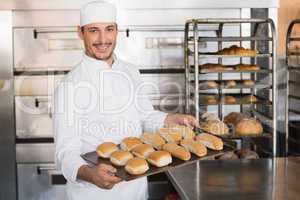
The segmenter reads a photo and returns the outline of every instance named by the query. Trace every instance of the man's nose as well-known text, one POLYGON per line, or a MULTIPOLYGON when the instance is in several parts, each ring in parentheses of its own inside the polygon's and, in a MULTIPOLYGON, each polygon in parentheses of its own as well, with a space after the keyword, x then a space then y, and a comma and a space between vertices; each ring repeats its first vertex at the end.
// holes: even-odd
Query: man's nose
POLYGON ((97 38, 100 43, 104 43, 105 41, 106 36, 105 32, 101 31, 99 31, 98 38, 97 38))

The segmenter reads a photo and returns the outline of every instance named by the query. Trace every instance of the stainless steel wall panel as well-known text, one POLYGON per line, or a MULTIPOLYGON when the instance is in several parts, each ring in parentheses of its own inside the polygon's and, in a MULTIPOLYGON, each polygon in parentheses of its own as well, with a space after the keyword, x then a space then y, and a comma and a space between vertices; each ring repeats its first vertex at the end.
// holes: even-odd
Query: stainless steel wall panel
POLYGON ((54 163, 55 145, 54 143, 38 143, 34 144, 17 144, 16 147, 16 155, 17 163, 54 163))

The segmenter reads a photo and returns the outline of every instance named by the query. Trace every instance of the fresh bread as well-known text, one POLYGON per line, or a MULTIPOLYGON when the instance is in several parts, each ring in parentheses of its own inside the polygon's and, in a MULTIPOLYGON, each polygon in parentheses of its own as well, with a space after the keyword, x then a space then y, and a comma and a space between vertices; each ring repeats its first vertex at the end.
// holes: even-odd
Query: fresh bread
POLYGON ((207 95, 203 97, 205 103, 210 104, 217 104, 217 100, 215 96, 211 95, 207 95))
POLYGON ((204 113, 201 115, 201 119, 204 121, 220 121, 219 117, 214 113, 204 112, 206 113, 204 113))
POLYGON ((207 81, 205 82, 208 88, 218 88, 218 83, 214 81, 207 81))
POLYGON ((155 151, 151 145, 147 144, 141 144, 137 146, 132 149, 132 153, 136 156, 142 158, 147 158, 149 155, 150 154, 155 151))
POLYGON ((229 113, 226 117, 225 115, 223 122, 224 120, 224 123, 229 125, 230 124, 235 126, 239 121, 245 118, 247 118, 247 116, 245 114, 236 112, 233 112, 229 113))
POLYGON ((207 153, 207 148, 201 143, 197 142, 192 139, 183 139, 180 143, 180 145, 184 147, 186 149, 192 153, 193 153, 199 157, 205 156, 207 153))
POLYGON ((105 142, 101 144, 97 147, 96 151, 98 155, 99 156, 103 158, 109 158, 113 152, 117 151, 118 149, 117 145, 111 142, 105 142))
POLYGON ((242 98, 242 100, 246 102, 253 103, 257 102, 258 101, 256 97, 253 95, 248 95, 242 98))
POLYGON ((207 132, 215 135, 225 135, 229 133, 229 129, 227 125, 221 121, 215 120, 210 120, 212 121, 208 121, 200 124, 201 129, 202 129, 207 132))
POLYGON ((122 150, 118 150, 118 151, 113 152, 110 157, 110 162, 117 166, 122 166, 126 165, 127 162, 132 158, 133 158, 133 156, 130 152, 122 150))
POLYGON ((202 133, 196 136, 196 141, 204 145, 208 148, 215 150, 222 150, 223 148, 223 143, 222 139, 219 138, 210 134, 204 133, 202 133))
POLYGON ((130 151, 135 147, 141 144, 142 144, 142 142, 139 138, 135 137, 126 137, 128 138, 124 138, 121 143, 120 146, 122 150, 126 151, 130 151))
POLYGON ((223 99, 223 101, 227 104, 235 104, 237 101, 235 97, 231 96, 225 96, 223 99))
POLYGON ((234 68, 230 66, 226 66, 219 64, 207 63, 203 65, 198 66, 205 72, 212 72, 225 71, 229 71, 234 70, 234 68))
POLYGON ((171 128, 162 128, 158 130, 158 134, 167 142, 169 143, 172 142, 178 143, 182 138, 181 135, 181 133, 171 128))
POLYGON ((241 120, 236 124, 235 129, 236 134, 243 135, 255 135, 262 134, 263 132, 263 128, 260 122, 254 118, 245 118, 241 120))
POLYGON ((190 139, 194 138, 195 134, 195 132, 189 127, 182 125, 176 125, 170 128, 180 133, 181 134, 181 138, 188 139, 190 139))
POLYGON ((232 80, 227 80, 229 81, 226 81, 225 87, 227 88, 231 88, 236 86, 236 81, 232 80))
POLYGON ((258 52, 256 50, 248 49, 241 47, 236 46, 238 45, 233 45, 228 48, 224 48, 224 49, 217 52, 217 54, 222 55, 235 55, 251 57, 256 56, 258 52))
POLYGON ((140 136, 141 141, 152 146, 157 149, 161 149, 162 145, 166 144, 165 143, 165 141, 159 134, 155 133, 150 133, 146 132, 144 133, 143 133, 141 137, 140 136))
POLYGON ((134 175, 139 175, 143 174, 147 171, 149 170, 149 166, 146 160, 142 158, 138 158, 136 157, 129 160, 128 161, 125 167, 125 169, 129 174, 134 175))
POLYGON ((191 156, 190 152, 186 149, 184 147, 180 146, 175 143, 168 143, 164 145, 163 146, 163 150, 167 151, 167 152, 171 153, 171 155, 175 157, 185 161, 190 160, 191 156))
POLYGON ((243 83, 244 86, 249 86, 249 87, 254 85, 254 81, 250 80, 244 80, 243 83))
POLYGON ((251 71, 255 71, 260 69, 261 68, 257 65, 251 65, 241 64, 237 64, 239 65, 235 65, 235 69, 237 70, 244 71, 242 70, 251 71))
POLYGON ((147 161, 151 164, 157 167, 162 167, 166 166, 171 163, 172 163, 172 157, 170 153, 166 151, 156 151, 152 153, 148 156, 147 161))

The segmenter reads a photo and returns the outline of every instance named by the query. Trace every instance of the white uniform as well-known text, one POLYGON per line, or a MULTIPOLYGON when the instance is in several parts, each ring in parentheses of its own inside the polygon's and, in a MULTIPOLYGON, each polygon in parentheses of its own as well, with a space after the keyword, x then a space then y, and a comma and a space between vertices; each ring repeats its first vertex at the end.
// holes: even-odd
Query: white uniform
POLYGON ((76 179, 78 168, 86 163, 79 155, 95 150, 98 145, 105 141, 111 141, 119 144, 124 137, 133 136, 140 136, 143 131, 153 131, 162 126, 167 114, 159 111, 155 111, 148 98, 142 93, 144 84, 142 83, 138 68, 115 58, 111 69, 105 62, 91 58, 84 54, 82 61, 69 73, 66 76, 56 89, 54 96, 54 124, 56 148, 56 161, 65 178, 67 179, 67 193, 70 200, 98 200, 102 199, 109 200, 121 199, 140 200, 147 198, 147 182, 146 178, 142 178, 128 182, 124 181, 114 186, 112 190, 105 190, 87 182, 76 179))

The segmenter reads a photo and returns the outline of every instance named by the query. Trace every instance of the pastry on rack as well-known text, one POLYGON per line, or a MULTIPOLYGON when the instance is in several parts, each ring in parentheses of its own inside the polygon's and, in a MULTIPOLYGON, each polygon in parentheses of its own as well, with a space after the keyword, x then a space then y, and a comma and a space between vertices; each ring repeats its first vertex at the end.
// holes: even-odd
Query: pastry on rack
POLYGON ((212 80, 208 81, 205 81, 200 83, 199 86, 200 87, 205 88, 214 89, 218 88, 218 83, 212 80))
POLYGON ((223 148, 223 143, 222 139, 219 138, 210 134, 206 133, 200 133, 202 134, 198 134, 195 139, 196 139, 196 141, 202 144, 208 148, 210 149, 217 150, 222 150, 223 148))
POLYGON ((238 45, 233 45, 228 48, 224 48, 224 49, 217 52, 220 55, 236 55, 241 56, 252 57, 256 56, 258 52, 255 50, 245 48, 237 46, 238 45))
POLYGON ((237 103, 237 101, 235 97, 231 96, 224 96, 226 97, 222 98, 222 101, 227 104, 233 104, 237 103))
POLYGON ((206 112, 201 115, 201 120, 204 121, 216 121, 214 120, 220 121, 219 117, 214 113, 206 112))
POLYGON ((247 115, 243 113, 233 112, 229 113, 226 117, 225 115, 223 122, 228 125, 234 125, 234 126, 241 120, 248 117, 247 116, 247 115))
POLYGON ((249 103, 254 103, 258 101, 256 97, 257 96, 251 95, 246 95, 248 96, 244 96, 242 99, 242 101, 249 103))
POLYGON ((236 81, 232 80, 229 80, 225 82, 225 88, 231 88, 236 86, 236 81))
POLYGON ((257 65, 249 65, 243 64, 239 64, 234 66, 236 70, 242 71, 246 70, 244 71, 255 71, 260 70, 260 67, 257 65))
POLYGON ((207 121, 200 124, 200 128, 209 133, 216 135, 225 135, 229 133, 229 129, 227 125, 221 121, 217 120, 209 120, 211 121, 207 121))
POLYGON ((199 66, 201 69, 202 70, 206 72, 211 72, 226 71, 230 71, 235 69, 231 66, 227 66, 219 64, 207 63, 199 66))
POLYGON ((241 120, 235 125, 235 130, 236 134, 241 135, 258 135, 263 133, 263 128, 260 122, 254 118, 245 118, 241 120))
POLYGON ((218 100, 217 102, 216 96, 212 95, 207 95, 203 97, 204 101, 204 103, 209 104, 217 104, 218 100))
POLYGON ((254 81, 250 80, 243 80, 243 84, 244 86, 248 86, 249 87, 254 85, 254 81))

